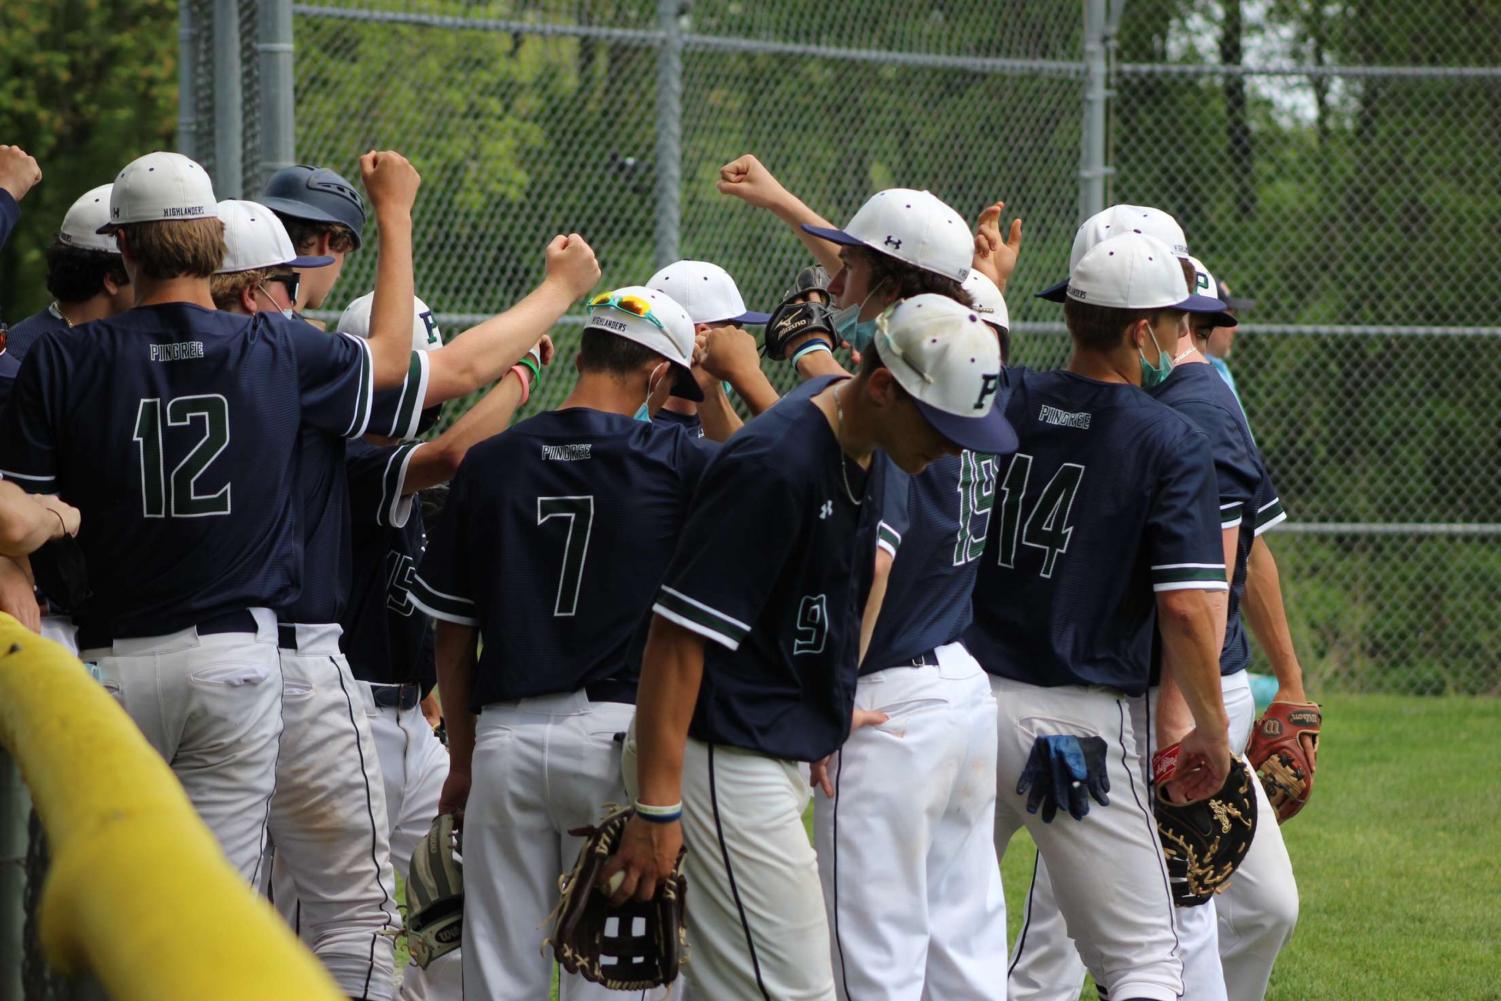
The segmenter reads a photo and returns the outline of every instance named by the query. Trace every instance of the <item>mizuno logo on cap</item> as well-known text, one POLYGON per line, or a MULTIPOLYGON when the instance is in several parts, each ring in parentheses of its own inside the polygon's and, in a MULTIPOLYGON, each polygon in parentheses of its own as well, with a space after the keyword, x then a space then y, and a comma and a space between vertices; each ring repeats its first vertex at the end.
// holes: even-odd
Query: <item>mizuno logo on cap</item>
POLYGON ((902 240, 896 239, 890 235, 886 235, 884 243, 886 246, 890 246, 896 249, 900 249, 902 244, 902 240))

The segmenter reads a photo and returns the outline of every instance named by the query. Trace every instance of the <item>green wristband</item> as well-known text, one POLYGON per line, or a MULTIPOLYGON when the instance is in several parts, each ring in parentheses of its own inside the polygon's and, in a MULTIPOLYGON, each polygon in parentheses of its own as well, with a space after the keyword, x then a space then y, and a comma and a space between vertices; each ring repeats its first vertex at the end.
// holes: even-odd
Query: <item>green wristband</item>
POLYGON ((532 373, 532 380, 531 389, 533 393, 540 384, 541 374, 541 367, 537 360, 530 354, 526 354, 517 363, 527 368, 532 373))

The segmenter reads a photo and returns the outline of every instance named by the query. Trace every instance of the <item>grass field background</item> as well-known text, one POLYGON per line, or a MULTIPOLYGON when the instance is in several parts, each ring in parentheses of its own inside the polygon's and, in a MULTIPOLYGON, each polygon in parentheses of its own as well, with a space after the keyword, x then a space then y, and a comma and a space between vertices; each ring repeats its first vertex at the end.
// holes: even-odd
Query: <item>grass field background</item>
MULTIPOLYGON (((1501 1001, 1501 699, 1333 696, 1327 700, 1316 791, 1310 806, 1283 828, 1300 888, 1302 911, 1296 935, 1280 957, 1267 998, 1271 1001, 1501 1001)), ((1004 867, 1010 926, 1014 938, 1035 852, 1024 833, 1009 848, 1004 867)), ((1087 987, 1082 997, 1095 1001, 1095 990, 1087 987)))

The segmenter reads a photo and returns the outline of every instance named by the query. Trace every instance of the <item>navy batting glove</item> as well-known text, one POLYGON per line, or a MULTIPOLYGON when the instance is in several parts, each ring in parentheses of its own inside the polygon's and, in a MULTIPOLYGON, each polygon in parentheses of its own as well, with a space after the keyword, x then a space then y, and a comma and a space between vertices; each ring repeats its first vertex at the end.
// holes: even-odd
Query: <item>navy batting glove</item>
POLYGON ((1061 803, 1076 820, 1082 820, 1089 812, 1089 799, 1092 795, 1101 805, 1108 805, 1107 745, 1101 737, 1079 737, 1072 735, 1045 735, 1036 739, 1017 787, 1017 795, 1028 794, 1027 811, 1036 815, 1041 808, 1043 823, 1051 823, 1061 803))

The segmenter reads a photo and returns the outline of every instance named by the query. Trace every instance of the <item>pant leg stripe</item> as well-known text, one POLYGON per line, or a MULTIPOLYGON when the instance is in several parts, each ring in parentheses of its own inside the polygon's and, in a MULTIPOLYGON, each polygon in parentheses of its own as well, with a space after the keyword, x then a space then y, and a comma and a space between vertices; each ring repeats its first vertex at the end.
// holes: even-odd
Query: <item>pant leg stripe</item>
POLYGON ((721 856, 729 882, 732 895, 746 939, 757 987, 765 1001, 771 1001, 770 995, 763 982, 752 934, 738 890, 730 860, 718 807, 714 760, 714 744, 707 744, 708 752, 708 763, 711 804, 721 856))
MULTIPOLYGON (((277 770, 279 766, 280 741, 285 728, 284 673, 281 668, 279 653, 277 659, 280 686, 278 696, 278 713, 280 724, 277 733, 277 743, 272 772, 273 781, 271 793, 267 798, 260 836, 260 853, 253 870, 251 885, 255 892, 259 890, 261 878, 261 868, 266 859, 269 836, 269 820, 277 785, 277 770)), ((271 899, 270 888, 270 872, 267 876, 268 901, 271 899)))
POLYGON ((1034 868, 1027 896, 1027 904, 1023 924, 1018 933, 1014 956, 1008 971, 1008 977, 1013 974, 1023 954, 1035 902, 1034 896, 1036 891, 1038 876, 1043 859, 1039 850, 1034 859, 1034 868))
POLYGON ((368 772, 354 712, 354 705, 336 658, 328 657, 329 663, 333 668, 344 696, 359 759, 361 775, 365 793, 365 801, 371 834, 370 841, 371 849, 370 854, 375 882, 380 889, 382 898, 383 928, 381 933, 372 934, 364 989, 362 993, 367 995, 374 971, 374 955, 379 936, 390 928, 390 899, 381 880, 377 850, 378 836, 373 810, 373 803, 368 772))
POLYGON ((839 975, 845 998, 849 999, 851 995, 847 979, 847 966, 839 930, 839 883, 838 850, 839 843, 838 820, 839 793, 843 775, 842 748, 836 754, 838 761, 838 770, 835 780, 835 796, 832 808, 832 833, 833 849, 832 853, 833 931, 835 947, 839 960, 839 975))
MULTIPOLYGON (((1177 933, 1172 890, 1164 856, 1159 843, 1156 858, 1168 903, 1168 918, 1174 941, 1173 952, 1182 960, 1181 944, 1177 933)), ((1145 820, 1151 842, 1157 843, 1157 828, 1154 812, 1143 805, 1138 789, 1135 771, 1127 765, 1126 770, 1134 800, 1145 820)), ((1147 774, 1151 776, 1151 739, 1152 727, 1150 705, 1150 692, 1142 695, 1145 700, 1145 725, 1146 733, 1142 735, 1142 758, 1146 765, 1147 774)), ((1122 700, 1116 699, 1120 721, 1118 742, 1121 750, 1123 766, 1128 760, 1124 743, 1124 730, 1126 719, 1126 706, 1122 700)), ((1156 796, 1150 777, 1146 791, 1150 802, 1156 796)), ((1180 988, 1182 972, 1180 967, 1180 988)))

